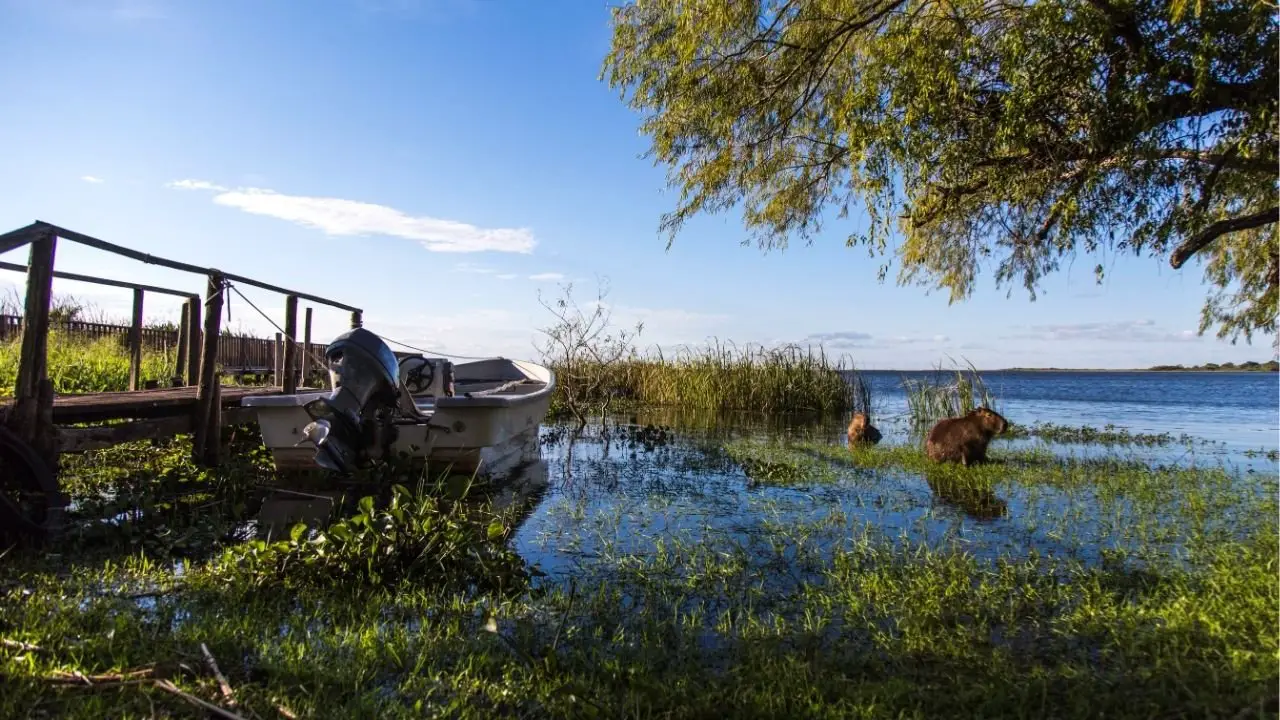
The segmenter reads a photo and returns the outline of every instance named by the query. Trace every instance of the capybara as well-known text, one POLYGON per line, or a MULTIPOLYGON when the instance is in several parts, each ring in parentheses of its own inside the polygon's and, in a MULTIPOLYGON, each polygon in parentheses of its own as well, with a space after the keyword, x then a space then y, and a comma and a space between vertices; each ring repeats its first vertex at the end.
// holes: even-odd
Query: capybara
POLYGON ((1009 424, 1006 419, 989 408, 980 407, 961 417, 941 419, 931 430, 926 441, 926 455, 935 462, 956 462, 967 466, 985 461, 987 447, 993 437, 1007 431, 1009 424))
POLYGON ((877 444, 881 439, 882 435, 870 422, 866 413, 856 412, 852 417, 847 431, 848 441, 851 446, 858 443, 864 443, 877 444))

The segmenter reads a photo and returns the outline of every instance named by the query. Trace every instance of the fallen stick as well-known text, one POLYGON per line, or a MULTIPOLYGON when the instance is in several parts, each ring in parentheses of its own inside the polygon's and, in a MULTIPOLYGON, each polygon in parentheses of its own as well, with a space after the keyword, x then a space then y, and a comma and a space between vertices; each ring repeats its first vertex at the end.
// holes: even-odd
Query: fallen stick
POLYGON ((194 705, 202 708, 213 714, 228 720, 247 720, 244 717, 212 703, 207 702, 180 689, 167 680, 153 680, 154 686, 179 697, 194 705))
POLYGON ((224 698, 232 707, 236 707, 236 703, 232 689, 226 678, 220 670, 214 657, 207 647, 206 643, 201 643, 200 648, 206 663, 214 675, 219 685, 220 692, 224 698))
POLYGON ((26 652, 44 652, 43 648, 33 644, 4 638, 0 638, 0 646, 10 649, 26 652))

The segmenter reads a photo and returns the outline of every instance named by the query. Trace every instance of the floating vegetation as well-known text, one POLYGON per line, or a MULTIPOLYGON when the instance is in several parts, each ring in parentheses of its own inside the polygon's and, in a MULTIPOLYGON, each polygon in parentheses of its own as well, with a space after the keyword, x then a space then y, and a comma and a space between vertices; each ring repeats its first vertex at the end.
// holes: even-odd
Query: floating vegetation
POLYGON ((1109 423, 1101 428, 1083 425, 1077 427, 1049 423, 1037 422, 1029 426, 1012 425, 1006 433, 1008 437, 1034 437, 1050 442, 1067 444, 1126 445, 1145 447, 1157 447, 1175 444, 1193 444, 1199 441, 1192 436, 1184 433, 1178 436, 1167 433, 1134 433, 1127 429, 1109 423))

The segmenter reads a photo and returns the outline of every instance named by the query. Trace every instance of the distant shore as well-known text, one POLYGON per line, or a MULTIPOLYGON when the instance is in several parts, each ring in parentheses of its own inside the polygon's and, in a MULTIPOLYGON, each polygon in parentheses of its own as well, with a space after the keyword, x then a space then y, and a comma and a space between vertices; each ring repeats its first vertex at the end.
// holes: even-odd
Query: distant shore
POLYGON ((1226 363, 1220 365, 1211 363, 1204 365, 1193 366, 1171 365, 1160 365, 1147 368, 1115 369, 1071 368, 1008 368, 996 370, 990 370, 985 372, 1082 372, 1199 372, 1208 373, 1231 372, 1280 372, 1280 364, 1276 361, 1270 361, 1266 363, 1249 362, 1240 364, 1226 363))
MULTIPOLYGON (((1162 365, 1145 368, 1060 368, 1056 367, 1036 368, 1019 367, 987 369, 977 370, 981 373, 1116 373, 1177 372, 1198 373, 1246 372, 1250 373, 1267 372, 1280 372, 1280 364, 1276 360, 1265 363, 1248 362, 1239 364, 1227 363, 1221 365, 1211 364, 1196 366, 1162 365)), ((880 369, 874 370, 868 369, 867 372, 909 372, 913 373, 936 372, 936 369, 909 370, 880 369)))

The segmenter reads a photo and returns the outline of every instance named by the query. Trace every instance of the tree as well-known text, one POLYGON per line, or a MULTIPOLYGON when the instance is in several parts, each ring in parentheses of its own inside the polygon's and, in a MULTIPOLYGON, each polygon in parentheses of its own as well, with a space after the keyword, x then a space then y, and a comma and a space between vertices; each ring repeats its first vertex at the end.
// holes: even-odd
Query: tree
POLYGON ((1253 332, 1274 334, 1280 261, 1276 243, 1278 43, 1275 0, 759 0, 637 0, 614 11, 612 48, 602 74, 643 117, 642 132, 652 139, 650 154, 680 190, 678 205, 661 219, 670 244, 690 216, 741 207, 748 237, 767 249, 785 247, 790 238, 813 242, 831 208, 843 218, 859 204, 870 218, 866 228, 846 240, 884 257, 889 240, 897 241, 898 281, 947 290, 952 303, 969 297, 981 268, 993 267, 997 287, 1013 281, 1024 285, 1033 301, 1041 279, 1078 254, 1112 250, 1163 258, 1179 269, 1191 258, 1203 258, 1210 291, 1203 308, 1200 333, 1217 324, 1219 337, 1252 341, 1253 332))

